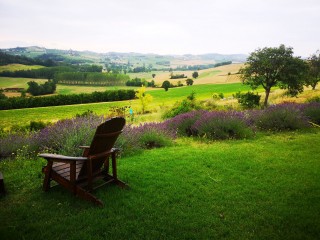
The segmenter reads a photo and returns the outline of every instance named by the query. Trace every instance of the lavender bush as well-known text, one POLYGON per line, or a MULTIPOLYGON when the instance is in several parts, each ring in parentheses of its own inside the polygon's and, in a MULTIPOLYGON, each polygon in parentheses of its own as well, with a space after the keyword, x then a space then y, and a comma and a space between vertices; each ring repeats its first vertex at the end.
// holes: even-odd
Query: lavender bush
POLYGON ((264 110, 252 112, 251 116, 254 123, 259 129, 274 131, 293 130, 301 129, 305 128, 309 126, 308 122, 308 118, 304 115, 302 109, 303 105, 296 104, 290 103, 282 104, 271 106, 264 110))
POLYGON ((207 112, 204 114, 193 124, 192 129, 193 134, 198 136, 205 137, 212 139, 240 139, 252 137, 254 133, 246 118, 244 113, 240 112, 232 111, 215 111, 211 112, 207 112))
POLYGON ((49 126, 37 132, 19 133, 8 134, 0 139, 0 157, 7 157, 17 153, 19 150, 24 149, 23 152, 32 152, 36 154, 43 151, 75 156, 77 155, 81 155, 81 151, 77 146, 90 144, 92 137, 97 126, 103 121, 103 117, 99 117, 93 115, 88 117, 82 117, 59 121, 55 124, 49 126))
POLYGON ((57 123, 53 125, 43 129, 35 135, 35 141, 39 143, 39 151, 47 151, 62 154, 74 156, 81 155, 81 149, 79 149, 79 146, 84 145, 88 145, 90 144, 97 126, 104 121, 105 118, 94 115, 90 115, 86 117, 78 117, 70 119, 58 121, 57 123))
POLYGON ((320 122, 320 102, 312 102, 307 104, 306 105, 305 103, 301 109, 303 113, 308 119, 311 123, 318 124, 319 126, 320 122))

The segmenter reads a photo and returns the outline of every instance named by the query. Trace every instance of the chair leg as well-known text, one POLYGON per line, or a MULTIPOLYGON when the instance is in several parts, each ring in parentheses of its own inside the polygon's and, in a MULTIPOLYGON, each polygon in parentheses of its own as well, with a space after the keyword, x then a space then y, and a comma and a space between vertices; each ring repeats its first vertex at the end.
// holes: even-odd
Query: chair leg
POLYGON ((48 191, 50 188, 51 175, 53 162, 52 161, 48 161, 48 163, 46 167, 44 167, 43 171, 45 174, 44 180, 43 183, 43 189, 44 191, 48 191))
POLYGON ((77 186, 76 187, 76 192, 77 196, 78 196, 88 201, 93 202, 93 203, 98 205, 102 207, 103 206, 103 202, 97 198, 93 195, 81 188, 77 186))
POLYGON ((122 181, 118 179, 117 174, 116 158, 116 154, 114 151, 112 154, 112 168, 114 183, 120 187, 123 188, 128 188, 128 185, 122 181))

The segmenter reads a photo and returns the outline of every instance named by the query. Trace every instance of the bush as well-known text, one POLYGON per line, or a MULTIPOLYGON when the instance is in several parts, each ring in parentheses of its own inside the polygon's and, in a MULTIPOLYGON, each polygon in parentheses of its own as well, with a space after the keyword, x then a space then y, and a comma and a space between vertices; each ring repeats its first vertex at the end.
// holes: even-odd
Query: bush
POLYGON ((320 96, 318 96, 308 99, 308 102, 320 102, 320 96))
POLYGON ((201 108, 200 104, 196 101, 195 94, 193 91, 187 98, 181 101, 176 102, 173 107, 164 113, 163 116, 164 119, 171 118, 177 116, 177 115, 193 111, 194 110, 200 110, 201 108))
POLYGON ((46 127, 48 124, 42 121, 31 121, 30 124, 30 131, 38 131, 46 127))
POLYGON ((244 94, 243 94, 239 92, 235 94, 234 97, 238 99, 238 103, 245 109, 249 109, 254 108, 259 106, 259 104, 261 96, 252 92, 248 92, 244 94))
POLYGON ((223 99, 224 98, 224 94, 222 93, 216 94, 218 93, 213 93, 212 98, 215 99, 223 99))
POLYGON ((27 83, 29 86, 27 90, 27 92, 31 93, 34 96, 36 96, 50 94, 54 93, 56 89, 56 84, 54 81, 50 80, 49 80, 43 84, 38 84, 37 82, 33 81, 31 81, 27 83))
POLYGON ((307 117, 304 116, 301 110, 301 106, 297 104, 280 104, 278 105, 271 106, 264 110, 260 111, 251 112, 251 114, 253 121, 258 128, 265 130, 277 131, 290 130, 295 130, 305 128, 309 126, 307 117))

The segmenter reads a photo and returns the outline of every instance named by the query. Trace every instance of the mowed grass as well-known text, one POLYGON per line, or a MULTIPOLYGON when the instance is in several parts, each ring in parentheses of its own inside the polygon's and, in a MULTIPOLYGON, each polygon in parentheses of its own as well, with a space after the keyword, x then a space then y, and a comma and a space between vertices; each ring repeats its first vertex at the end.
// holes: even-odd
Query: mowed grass
POLYGON ((0 199, 0 237, 6 239, 172 239, 318 239, 320 232, 320 153, 317 146, 320 141, 320 131, 305 133, 294 132, 273 135, 261 134, 250 140, 201 142, 190 139, 178 139, 176 146, 146 151, 139 155, 123 158, 118 161, 118 177, 129 184, 131 190, 124 190, 114 186, 104 186, 93 193, 105 203, 104 208, 99 208, 76 197, 60 186, 53 188, 48 192, 43 192, 41 188, 43 177, 40 170, 45 163, 42 159, 23 159, 0 161, 0 168, 5 178, 5 184, 8 192, 7 196, 0 199))
MULTIPOLYGON (((93 111, 97 114, 102 115, 108 114, 110 107, 119 106, 132 106, 135 113, 140 112, 140 105, 139 100, 134 100, 130 101, 127 101, 104 103, 82 104, 78 105, 58 106, 52 107, 34 108, 11 110, 0 110, 0 127, 8 128, 13 125, 26 125, 30 123, 30 121, 37 121, 54 122, 61 119, 70 118, 89 110, 93 111)), ((240 91, 245 91, 249 90, 249 87, 238 83, 232 84, 198 85, 178 88, 170 88, 167 92, 162 89, 156 89, 158 90, 151 89, 146 92, 153 96, 153 101, 149 104, 148 111, 158 111, 161 106, 172 106, 176 101, 184 99, 194 91, 198 100, 205 99, 211 99, 213 93, 224 93, 226 97, 230 96, 234 93, 240 91)), ((140 117, 136 114, 136 121, 151 121, 149 120, 159 121, 161 116, 160 112, 148 116, 142 115, 140 117)))
POLYGON ((26 70, 39 69, 44 67, 45 66, 37 65, 31 65, 15 64, 7 64, 9 65, 0 66, 0 72, 7 71, 11 71, 11 72, 13 71, 26 70))

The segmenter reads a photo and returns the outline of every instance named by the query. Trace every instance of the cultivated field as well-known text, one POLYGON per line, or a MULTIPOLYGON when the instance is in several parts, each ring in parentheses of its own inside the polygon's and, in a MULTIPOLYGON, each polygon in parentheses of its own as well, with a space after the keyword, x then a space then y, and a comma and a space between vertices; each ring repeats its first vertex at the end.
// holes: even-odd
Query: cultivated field
MULTIPOLYGON (((223 66, 198 71, 199 77, 194 80, 194 85, 203 84, 207 84, 212 83, 210 84, 221 83, 231 83, 240 82, 240 78, 236 74, 243 65, 244 64, 232 64, 223 66), (228 75, 229 72, 232 75, 228 75)), ((185 80, 188 78, 177 79, 170 79, 170 71, 154 71, 156 72, 142 73, 129 73, 130 78, 136 78, 134 77, 143 78, 148 81, 152 81, 152 73, 156 74, 154 80, 157 85, 161 86, 164 80, 168 80, 171 82, 176 84, 180 80, 185 86, 185 80)), ((173 74, 185 74, 189 78, 192 78, 192 73, 195 71, 174 71, 173 74)))

